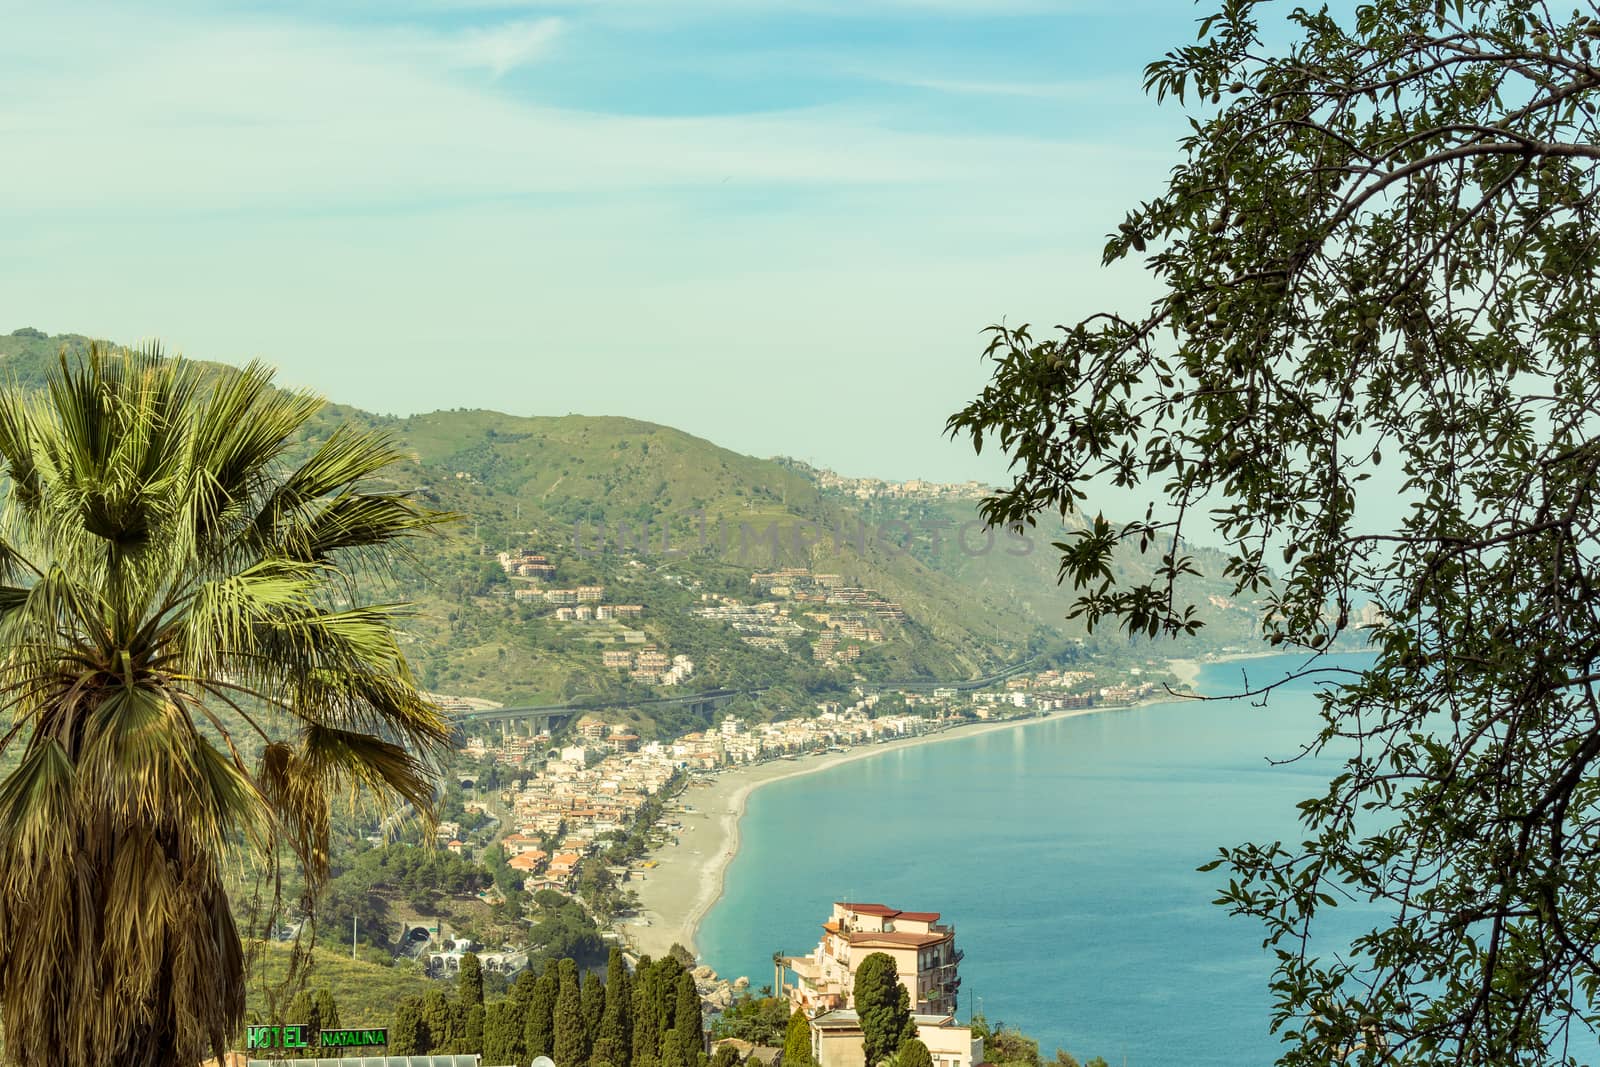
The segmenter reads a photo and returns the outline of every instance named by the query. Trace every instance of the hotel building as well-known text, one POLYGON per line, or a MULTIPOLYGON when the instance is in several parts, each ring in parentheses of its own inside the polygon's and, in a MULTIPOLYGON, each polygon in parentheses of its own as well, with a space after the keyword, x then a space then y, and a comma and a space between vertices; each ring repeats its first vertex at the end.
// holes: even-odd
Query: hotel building
POLYGON ((855 972, 861 961, 873 953, 883 953, 894 959, 901 984, 906 988, 920 1038, 932 1054, 935 1067, 972 1067, 983 1062, 983 1042, 955 1020, 959 984, 958 967, 963 955, 954 945, 954 927, 940 922, 940 913, 902 911, 879 904, 836 903, 818 944, 810 955, 780 958, 779 992, 810 1019, 813 1053, 821 1067, 860 1067, 863 1038, 853 999, 855 972))

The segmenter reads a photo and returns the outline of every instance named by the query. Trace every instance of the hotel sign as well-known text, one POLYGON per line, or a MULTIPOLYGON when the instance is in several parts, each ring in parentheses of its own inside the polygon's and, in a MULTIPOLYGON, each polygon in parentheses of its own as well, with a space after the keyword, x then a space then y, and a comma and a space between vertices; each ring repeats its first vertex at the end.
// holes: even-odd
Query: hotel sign
MULTIPOLYGON (((311 1028, 305 1024, 287 1025, 253 1025, 246 1028, 246 1050, 290 1050, 311 1048, 311 1028)), ((365 1047, 387 1044, 387 1030, 383 1028, 365 1029, 322 1029, 316 1047, 327 1048, 365 1047)))

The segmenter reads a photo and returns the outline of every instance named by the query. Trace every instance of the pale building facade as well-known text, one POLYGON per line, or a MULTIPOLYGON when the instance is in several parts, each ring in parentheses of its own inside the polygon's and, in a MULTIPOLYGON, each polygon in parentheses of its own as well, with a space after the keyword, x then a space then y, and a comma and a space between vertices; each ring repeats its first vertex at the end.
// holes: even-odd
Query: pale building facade
MULTIPOLYGON (((820 1067, 863 1067, 863 1038, 859 1017, 851 1008, 824 1012, 809 1021, 813 1055, 820 1067)), ((928 1048, 935 1067, 976 1067, 984 1062, 984 1043, 981 1037, 973 1035, 970 1026, 956 1022, 953 1016, 917 1014, 914 1018, 917 1026, 917 1036, 928 1048)))

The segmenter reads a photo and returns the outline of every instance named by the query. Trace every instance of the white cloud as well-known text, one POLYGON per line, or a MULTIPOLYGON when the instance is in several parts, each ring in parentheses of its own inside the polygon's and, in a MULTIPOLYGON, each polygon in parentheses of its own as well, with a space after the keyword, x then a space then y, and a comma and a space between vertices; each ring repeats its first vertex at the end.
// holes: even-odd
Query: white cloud
POLYGON ((479 405, 529 412, 580 410, 659 418, 753 453, 807 452, 825 412, 848 428, 855 460, 814 449, 820 461, 857 470, 941 475, 924 465, 944 415, 981 384, 979 329, 1002 316, 1053 322, 1135 291, 1095 268, 1101 236, 1132 199, 1154 193, 1169 153, 1026 137, 914 134, 889 127, 880 114, 843 108, 705 118, 639 118, 550 108, 515 97, 502 73, 546 55, 563 30, 551 20, 515 21, 483 36, 409 28, 367 32, 277 20, 157 19, 105 10, 84 49, 66 47, 82 29, 41 9, 12 19, 0 44, 0 136, 11 150, 0 174, 0 219, 8 238, 0 279, 10 323, 130 339, 160 335, 196 357, 239 358, 259 354, 284 366, 284 377, 364 406, 397 411, 479 405))
POLYGON ((1137 159, 1120 150, 1026 138, 917 134, 886 128, 871 114, 847 109, 821 109, 743 116, 672 118, 612 116, 537 106, 451 75, 449 68, 471 62, 498 73, 538 53, 560 29, 552 20, 540 20, 476 39, 399 37, 266 22, 163 26, 151 32, 130 24, 124 47, 93 64, 54 72, 0 73, 0 95, 12 104, 0 114, 0 138, 26 147, 27 167, 11 166, 0 179, 11 200, 41 210, 180 212, 276 209, 378 209, 392 204, 665 188, 703 188, 729 181, 775 187, 949 185, 977 187, 1022 170, 1035 175, 1062 175, 1111 156, 1137 159), (115 172, 86 165, 100 159, 115 172))
POLYGON ((561 19, 550 17, 533 20, 513 22, 491 28, 467 30, 447 43, 447 48, 463 65, 486 68, 497 77, 542 56, 561 31, 563 24, 561 19))
POLYGON ((1110 88, 1127 89, 1126 85, 1098 79, 1094 80, 1038 82, 926 77, 910 75, 897 76, 861 71, 862 76, 871 77, 886 83, 953 94, 1012 97, 1045 100, 1070 101, 1085 101, 1103 97, 1110 88))

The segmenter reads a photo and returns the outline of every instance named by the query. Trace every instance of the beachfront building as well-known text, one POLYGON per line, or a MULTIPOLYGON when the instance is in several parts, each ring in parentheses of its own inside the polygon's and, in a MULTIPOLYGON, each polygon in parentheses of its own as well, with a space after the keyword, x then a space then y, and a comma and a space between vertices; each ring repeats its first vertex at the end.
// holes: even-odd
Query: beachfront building
POLYGON ((810 955, 783 958, 779 994, 786 995, 792 1005, 811 1018, 825 1012, 852 1009, 855 968, 868 955, 880 951, 894 959, 901 984, 906 987, 914 1014, 935 1017, 951 1016, 956 1010, 959 985, 958 966, 963 954, 954 947, 954 927, 940 922, 940 913, 903 911, 878 904, 835 903, 830 918, 822 925, 823 937, 810 955), (787 981, 791 971, 795 982, 787 981))

